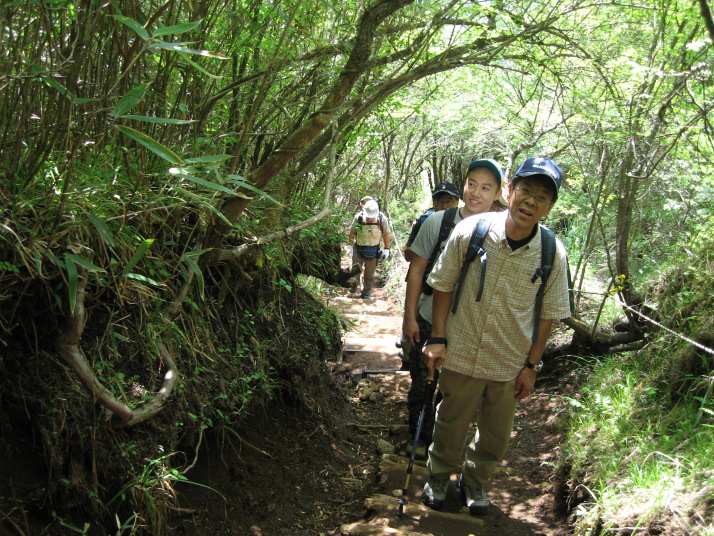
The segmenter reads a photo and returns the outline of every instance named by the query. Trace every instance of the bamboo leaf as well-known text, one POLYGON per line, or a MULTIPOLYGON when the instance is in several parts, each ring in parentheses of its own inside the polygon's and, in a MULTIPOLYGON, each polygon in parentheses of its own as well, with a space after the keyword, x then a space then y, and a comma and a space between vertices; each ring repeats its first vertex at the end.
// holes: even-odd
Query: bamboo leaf
POLYGON ((78 284, 78 273, 75 265, 69 255, 65 255, 66 262, 65 262, 68 279, 68 292, 70 315, 73 317, 76 306, 76 296, 78 284))
POLYGON ((166 285, 148 277, 138 274, 133 273, 129 273, 124 276, 128 279, 132 279, 147 283, 153 286, 160 288, 165 288, 166 285))
POLYGON ((79 104, 77 105, 95 102, 99 102, 102 100, 99 98, 74 98, 72 102, 74 103, 72 104, 79 104))
POLYGON ((114 117, 120 117, 135 107, 140 102, 151 83, 145 83, 137 86, 131 90, 123 97, 119 101, 115 107, 113 113, 114 117))
POLYGON ((179 164, 181 160, 179 156, 152 138, 130 127, 118 125, 114 125, 116 129, 133 139, 159 156, 173 164, 179 164))
POLYGON ((238 193, 231 189, 219 184, 210 182, 187 174, 182 173, 178 173, 176 176, 184 178, 202 186, 228 194, 232 196, 238 195, 236 194, 238 193))
POLYGON ((133 269, 149 250, 154 240, 152 239, 144 239, 141 243, 127 264, 120 275, 128 277, 129 272, 133 269))
POLYGON ((122 15, 112 15, 115 19, 126 26, 131 29, 142 39, 146 41, 150 40, 150 36, 147 30, 139 23, 133 19, 122 15))
POLYGON ((264 197, 268 200, 280 206, 283 205, 274 198, 265 192, 255 187, 247 181, 242 176, 229 174, 226 178, 230 179, 230 183, 231 182, 237 186, 244 188, 264 197))
POLYGON ((153 37, 157 37, 169 35, 174 35, 184 33, 192 30, 198 27, 203 20, 199 20, 197 21, 164 27, 160 27, 153 31, 152 34, 153 37))
POLYGON ((206 201, 203 197, 178 186, 174 186, 175 190, 182 193, 207 209, 216 215, 216 216, 227 224, 232 227, 234 224, 227 219, 220 210, 206 201))
POLYGON ((200 268, 196 262, 187 255, 183 255, 182 259, 194 272, 194 273, 198 287, 199 293, 202 299, 204 296, 204 280, 202 272, 200 268))
POLYGON ((33 254, 34 259, 35 267, 39 275, 42 275, 42 265, 41 252, 37 249, 33 254))
POLYGON ((92 223, 99 234, 106 243, 110 246, 114 246, 114 238, 111 232, 106 225, 104 221, 97 216, 93 214, 89 214, 89 218, 92 223))
POLYGON ((199 55, 205 57, 209 57, 224 60, 230 59, 229 57, 224 55, 215 53, 204 49, 192 49, 179 45, 181 44, 161 42, 159 43, 152 43, 150 46, 151 49, 165 49, 187 54, 199 55))
POLYGON ((185 159, 185 162, 190 163, 212 163, 221 162, 230 159, 232 155, 224 154, 219 154, 221 155, 216 155, 200 157, 192 158, 185 159))
POLYGON ((183 257, 192 257, 190 258, 198 257, 204 253, 211 251, 210 247, 205 249, 197 250, 190 251, 183 254, 183 257))
POLYGON ((40 78, 47 84, 56 90, 62 95, 67 98, 71 100, 73 97, 67 89, 54 79, 49 77, 44 77, 44 76, 40 78))
POLYGON ((194 120, 188 120, 168 118, 161 118, 139 115, 121 115, 122 119, 132 119, 151 123, 166 124, 189 124, 194 122, 194 120))
POLYGON ((195 62, 186 54, 179 52, 179 56, 186 62, 201 72, 214 79, 222 79, 222 76, 216 75, 209 72, 204 68, 195 62))
POLYGON ((83 267, 89 271, 106 272, 106 270, 102 268, 97 266, 91 262, 76 255, 72 254, 65 254, 65 259, 73 263, 83 267))
POLYGON ((66 269, 65 263, 61 260, 48 251, 43 251, 43 254, 51 261, 55 264, 62 269, 66 269))

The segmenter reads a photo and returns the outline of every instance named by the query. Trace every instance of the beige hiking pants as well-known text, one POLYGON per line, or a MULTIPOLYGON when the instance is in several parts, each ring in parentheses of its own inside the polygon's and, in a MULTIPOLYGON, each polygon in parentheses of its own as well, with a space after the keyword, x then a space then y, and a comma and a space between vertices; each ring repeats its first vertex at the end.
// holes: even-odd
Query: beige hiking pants
POLYGON ((437 412, 432 444, 429 449, 429 456, 427 464, 433 476, 437 478, 447 478, 453 473, 458 473, 460 466, 464 480, 471 485, 485 485, 506 453, 510 439, 517 400, 514 393, 516 381, 500 382, 478 379, 448 370, 442 370, 438 386, 444 398, 437 408, 437 412), (478 428, 475 437, 466 447, 465 455, 462 464, 462 455, 470 423, 476 413, 478 428))

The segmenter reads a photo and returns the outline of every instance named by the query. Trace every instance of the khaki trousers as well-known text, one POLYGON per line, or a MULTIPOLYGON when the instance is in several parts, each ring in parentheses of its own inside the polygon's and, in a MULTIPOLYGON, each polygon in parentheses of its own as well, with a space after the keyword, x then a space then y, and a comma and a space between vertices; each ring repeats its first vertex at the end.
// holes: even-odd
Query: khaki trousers
POLYGON ((448 370, 442 370, 438 385, 444 399, 438 404, 432 444, 429 449, 428 466, 432 475, 437 478, 449 478, 452 473, 458 473, 461 465, 461 472, 466 483, 470 485, 485 485, 506 453, 510 439, 517 400, 514 392, 516 381, 498 382, 474 378, 448 370), (462 456, 470 423, 476 413, 478 428, 475 437, 466 447, 463 463, 462 456))
POLYGON ((370 296, 374 285, 375 273, 377 265, 377 259, 364 259, 358 252, 358 246, 355 245, 353 255, 353 266, 356 265, 360 266, 362 273, 362 284, 361 293, 365 295, 370 296))

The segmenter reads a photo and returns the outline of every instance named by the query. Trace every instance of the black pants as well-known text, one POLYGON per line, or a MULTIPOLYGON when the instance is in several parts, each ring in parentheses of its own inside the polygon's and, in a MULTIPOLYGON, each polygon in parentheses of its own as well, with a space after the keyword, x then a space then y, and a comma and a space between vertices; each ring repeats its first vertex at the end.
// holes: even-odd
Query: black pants
MULTIPOLYGON (((426 379, 428 372, 422 352, 423 343, 431 336, 431 324, 417 314, 417 322, 419 326, 419 343, 409 349, 409 369, 411 380, 411 385, 407 399, 409 418, 409 428, 410 438, 414 438, 420 413, 422 409, 427 385, 426 379)), ((427 402, 421 433, 421 438, 427 445, 431 443, 435 419, 435 408, 440 398, 437 394, 436 402, 433 398, 427 402)), ((437 370, 434 381, 438 381, 438 372, 437 370)))

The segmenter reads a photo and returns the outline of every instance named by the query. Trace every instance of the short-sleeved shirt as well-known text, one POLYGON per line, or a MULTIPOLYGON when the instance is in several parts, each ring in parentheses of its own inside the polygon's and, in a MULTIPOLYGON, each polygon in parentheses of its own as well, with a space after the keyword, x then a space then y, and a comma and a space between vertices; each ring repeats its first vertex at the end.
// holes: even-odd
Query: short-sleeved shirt
MULTIPOLYGON (((446 211, 442 210, 429 215, 421 226, 415 239, 411 247, 412 252, 421 257, 428 260, 437 243, 442 222, 446 211)), ((419 315, 431 324, 432 322, 432 311, 433 295, 422 293, 419 300, 418 307, 419 315)), ((458 223, 463 219, 461 213, 461 209, 457 209, 454 219, 454 223, 458 223)), ((437 255, 438 256, 444 248, 447 241, 444 240, 437 255)))
POLYGON ((360 246, 375 246, 380 244, 384 233, 389 233, 389 223, 387 217, 380 211, 377 217, 372 224, 368 224, 366 218, 362 212, 358 212, 354 217, 351 228, 356 232, 356 244, 360 246), (359 223, 360 214, 362 217, 363 224, 359 223))
MULTIPOLYGON (((478 259, 472 262, 461 290, 456 313, 449 312, 446 325, 447 348, 444 368, 473 377, 495 381, 509 381, 515 378, 522 369, 532 344, 531 339, 533 330, 535 297, 542 282, 540 278, 532 282, 532 277, 541 264, 541 227, 527 244, 513 251, 508 244, 505 231, 505 223, 508 211, 466 219, 456 226, 428 279, 428 283, 435 289, 444 292, 452 292, 457 282, 473 230, 480 217, 487 217, 492 224, 483 244, 486 254, 486 273, 481 301, 475 302, 481 275, 481 264, 478 259)), ((560 240, 556 240, 556 255, 543 297, 541 319, 550 320, 563 319, 570 316, 566 250, 560 240)))

